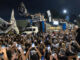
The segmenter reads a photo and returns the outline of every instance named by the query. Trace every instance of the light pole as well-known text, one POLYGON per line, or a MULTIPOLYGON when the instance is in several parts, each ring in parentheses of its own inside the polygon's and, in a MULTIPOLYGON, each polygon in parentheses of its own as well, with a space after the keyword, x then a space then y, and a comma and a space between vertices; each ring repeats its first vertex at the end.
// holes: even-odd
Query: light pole
POLYGON ((65 8, 63 11, 63 14, 67 14, 67 10, 65 8))
POLYGON ((65 16, 65 20, 69 21, 69 13, 67 9, 63 9, 62 11, 65 16))

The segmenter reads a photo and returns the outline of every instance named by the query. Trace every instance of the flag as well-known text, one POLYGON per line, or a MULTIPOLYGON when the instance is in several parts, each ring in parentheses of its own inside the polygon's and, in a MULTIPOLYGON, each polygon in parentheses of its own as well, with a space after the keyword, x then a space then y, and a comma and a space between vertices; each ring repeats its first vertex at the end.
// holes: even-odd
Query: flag
POLYGON ((22 1, 18 8, 19 14, 21 16, 26 16, 27 14, 27 10, 23 2, 22 1))
POLYGON ((51 13, 49 9, 47 12, 49 20, 50 23, 51 21, 51 13))

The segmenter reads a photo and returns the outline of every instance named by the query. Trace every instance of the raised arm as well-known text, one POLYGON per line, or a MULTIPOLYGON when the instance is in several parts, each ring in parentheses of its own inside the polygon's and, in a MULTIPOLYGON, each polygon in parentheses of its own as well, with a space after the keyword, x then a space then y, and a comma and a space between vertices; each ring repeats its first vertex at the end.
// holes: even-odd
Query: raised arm
POLYGON ((20 49, 22 60, 26 60, 26 58, 24 54, 24 51, 21 49, 20 49))
POLYGON ((35 47, 36 51, 37 51, 40 58, 41 58, 42 55, 41 54, 39 50, 35 47))
POLYGON ((26 60, 29 56, 30 51, 32 48, 32 47, 30 47, 26 54, 26 60))
POLYGON ((2 48, 2 52, 4 53, 3 58, 4 56, 4 60, 8 60, 8 58, 6 52, 6 48, 2 48))

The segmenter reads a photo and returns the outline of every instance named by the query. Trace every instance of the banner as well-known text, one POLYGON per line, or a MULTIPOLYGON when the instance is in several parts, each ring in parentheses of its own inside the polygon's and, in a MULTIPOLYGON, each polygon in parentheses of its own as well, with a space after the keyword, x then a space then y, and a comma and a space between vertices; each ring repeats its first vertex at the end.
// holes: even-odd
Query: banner
POLYGON ((65 22, 62 26, 62 29, 65 30, 66 30, 66 24, 65 22))
POLYGON ((45 25, 43 20, 42 23, 42 32, 45 32, 45 25))
POLYGON ((28 15, 27 14, 27 10, 23 2, 18 6, 19 15, 24 16, 28 15))

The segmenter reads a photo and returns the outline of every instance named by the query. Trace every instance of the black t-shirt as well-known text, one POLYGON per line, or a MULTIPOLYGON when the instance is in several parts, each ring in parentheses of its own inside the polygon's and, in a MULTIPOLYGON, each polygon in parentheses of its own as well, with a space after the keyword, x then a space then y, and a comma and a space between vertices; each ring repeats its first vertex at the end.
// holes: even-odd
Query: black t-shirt
POLYGON ((34 60, 39 60, 39 58, 38 54, 34 54, 30 56, 32 57, 29 59, 34 60))
POLYGON ((59 54, 58 55, 58 59, 61 60, 68 60, 66 54, 66 50, 65 52, 64 48, 60 48, 59 54), (62 55, 64 56, 59 56, 62 55))
POLYGON ((12 54, 11 55, 11 50, 8 50, 7 53, 8 59, 11 60, 12 54))
POLYGON ((58 56, 58 60, 68 60, 67 56, 63 56, 63 57, 58 56))
POLYGON ((51 53, 47 51, 46 50, 45 56, 46 60, 49 60, 50 58, 51 53))
POLYGON ((35 50, 35 53, 33 49, 32 51, 34 52, 30 52, 30 60, 39 60, 39 56, 37 52, 35 50))
POLYGON ((78 47, 78 46, 74 40, 71 45, 71 50, 75 53, 77 53, 79 48, 78 47))
POLYGON ((79 45, 80 45, 80 28, 78 28, 76 32, 77 32, 76 40, 79 45))

